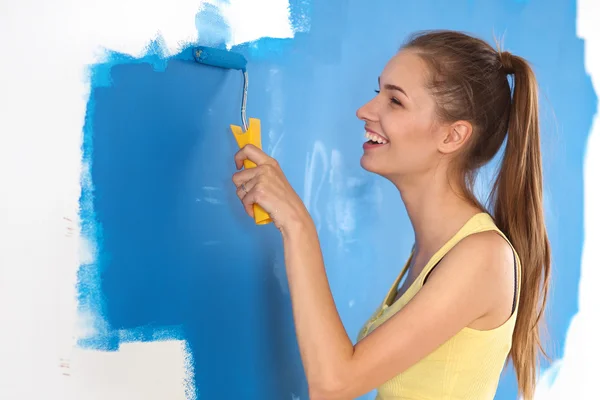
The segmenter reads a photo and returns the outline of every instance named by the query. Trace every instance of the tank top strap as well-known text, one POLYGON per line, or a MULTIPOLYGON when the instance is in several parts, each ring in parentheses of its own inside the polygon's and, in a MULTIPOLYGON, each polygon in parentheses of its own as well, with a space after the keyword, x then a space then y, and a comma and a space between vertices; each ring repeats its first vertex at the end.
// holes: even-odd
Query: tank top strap
POLYGON ((411 263, 412 259, 414 255, 414 250, 415 246, 413 245, 410 253, 408 258, 400 272, 395 279, 393 284, 387 293, 382 303, 382 307, 387 307, 391 299, 396 296, 396 289, 403 278, 406 274, 411 263))

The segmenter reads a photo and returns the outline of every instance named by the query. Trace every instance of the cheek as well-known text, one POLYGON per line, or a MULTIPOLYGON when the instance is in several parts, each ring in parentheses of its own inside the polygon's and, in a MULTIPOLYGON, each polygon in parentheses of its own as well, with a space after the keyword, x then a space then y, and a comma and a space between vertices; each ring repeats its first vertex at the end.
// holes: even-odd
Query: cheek
POLYGON ((434 136, 431 130, 432 126, 429 119, 419 116, 414 116, 407 113, 402 116, 397 116, 393 119, 382 121, 382 129, 389 135, 390 141, 390 151, 394 160, 398 163, 398 167, 406 171, 410 170, 419 171, 428 169, 435 162, 437 153, 434 136))
POLYGON ((414 115, 408 112, 401 112, 390 113, 381 119, 382 130, 390 139, 392 146, 399 150, 403 149, 412 152, 425 149, 427 142, 431 140, 431 136, 429 127, 418 115, 414 115))

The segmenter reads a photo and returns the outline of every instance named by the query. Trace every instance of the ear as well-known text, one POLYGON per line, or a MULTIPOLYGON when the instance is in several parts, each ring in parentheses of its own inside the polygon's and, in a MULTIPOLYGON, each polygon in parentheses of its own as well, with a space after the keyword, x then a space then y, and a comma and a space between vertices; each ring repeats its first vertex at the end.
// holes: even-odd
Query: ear
POLYGON ((471 123, 464 121, 457 121, 452 124, 447 126, 445 130, 445 134, 438 146, 438 150, 443 153, 446 154, 452 153, 460 149, 467 142, 471 135, 473 129, 471 123))

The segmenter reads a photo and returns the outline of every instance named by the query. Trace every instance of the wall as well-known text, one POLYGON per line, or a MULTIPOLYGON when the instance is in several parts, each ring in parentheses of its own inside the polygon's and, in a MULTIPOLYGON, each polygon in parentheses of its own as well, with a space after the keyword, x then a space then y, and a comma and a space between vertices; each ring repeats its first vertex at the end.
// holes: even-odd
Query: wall
MULTIPOLYGON (((239 123, 240 74, 203 67, 191 61, 190 44, 232 47, 248 57, 250 79, 248 116, 262 119, 264 149, 278 159, 317 223, 332 289, 344 323, 352 337, 385 293, 412 245, 408 221, 397 194, 388 183, 360 169, 362 125, 353 112, 372 96, 381 68, 411 31, 430 28, 461 29, 492 39, 493 33, 504 37, 505 48, 532 60, 542 89, 547 222, 553 247, 554 277, 547 321, 555 362, 545 371, 538 398, 561 398, 579 389, 581 398, 594 390, 592 372, 582 372, 600 353, 591 336, 599 300, 591 285, 597 280, 595 248, 600 241, 594 222, 600 222, 594 203, 600 192, 591 177, 598 173, 598 132, 592 118, 598 109, 594 89, 600 68, 593 44, 599 40, 591 23, 600 13, 594 2, 493 1, 411 2, 290 1, 277 0, 214 2, 169 2, 24 2, 0 5, 0 29, 7 43, 1 72, 0 165, 1 198, 0 313, 7 322, 0 336, 1 398, 145 399, 162 398, 308 398, 295 339, 279 238, 272 226, 256 227, 239 206, 230 182, 236 145, 227 126, 239 123)), ((514 374, 508 370, 501 380, 497 399, 515 398, 514 374)))

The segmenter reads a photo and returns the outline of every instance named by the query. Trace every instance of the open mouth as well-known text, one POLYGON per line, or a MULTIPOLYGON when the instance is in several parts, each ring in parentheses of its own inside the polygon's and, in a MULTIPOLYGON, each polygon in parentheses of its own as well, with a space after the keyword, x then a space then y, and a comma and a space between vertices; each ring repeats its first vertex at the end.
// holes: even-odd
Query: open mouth
POLYGON ((389 142, 387 139, 377 134, 367 131, 365 133, 365 138, 369 140, 364 144, 371 146, 375 146, 388 144, 389 142))

